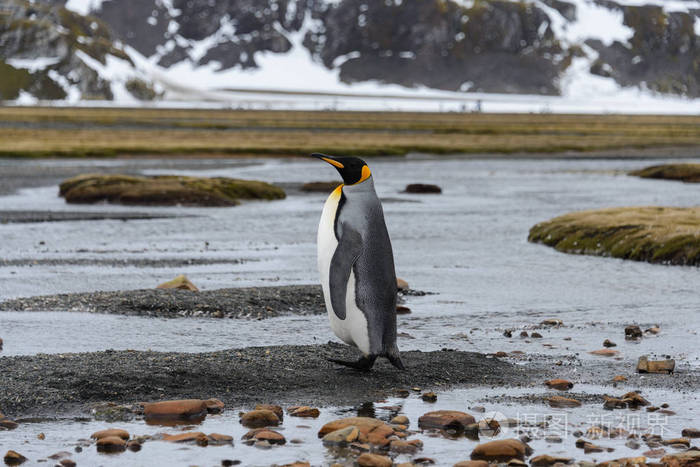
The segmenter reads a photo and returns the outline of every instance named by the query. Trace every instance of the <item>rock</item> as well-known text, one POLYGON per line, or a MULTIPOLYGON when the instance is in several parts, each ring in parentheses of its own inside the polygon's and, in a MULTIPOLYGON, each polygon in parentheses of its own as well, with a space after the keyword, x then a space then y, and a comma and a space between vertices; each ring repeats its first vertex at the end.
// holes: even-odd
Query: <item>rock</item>
POLYGON ((630 325, 630 326, 625 327, 625 339, 632 340, 638 339, 642 337, 642 332, 639 326, 634 325, 630 325))
POLYGON ((109 436, 98 439, 96 443, 97 450, 100 452, 121 452, 125 450, 127 444, 125 440, 118 436, 109 436))
POLYGON ((0 417, 0 431, 2 431, 2 429, 7 430, 11 430, 15 429, 19 426, 17 422, 14 421, 7 418, 0 417))
POLYGON ((604 396, 604 408, 610 410, 620 408, 638 408, 641 406, 647 406, 651 404, 639 394, 635 392, 629 392, 619 398, 615 398, 604 396))
POLYGON ((289 416, 308 418, 317 418, 320 414, 319 409, 306 406, 295 406, 288 409, 289 416))
POLYGON ((453 467, 489 467, 489 463, 485 461, 481 460, 472 460, 468 461, 461 461, 453 465, 453 467))
POLYGON ((596 452, 603 452, 606 450, 602 447, 601 447, 589 442, 581 440, 577 440, 576 447, 583 449, 585 454, 596 452))
POLYGON ((529 337, 528 333, 526 332, 528 331, 521 331, 520 336, 520 337, 525 338, 529 337))
POLYGON ((60 184, 59 195, 65 198, 66 202, 84 204, 104 202, 132 205, 158 205, 169 206, 174 205, 197 206, 234 206, 240 203, 240 199, 263 199, 267 200, 284 199, 286 195, 281 188, 263 182, 250 180, 241 180, 219 177, 215 178, 176 176, 134 176, 118 174, 84 174, 69 179, 60 184))
POLYGON ((127 443, 127 449, 133 452, 137 452, 141 450, 142 446, 142 443, 137 440, 132 440, 128 442, 127 443))
POLYGON ((278 405, 268 404, 259 404, 255 406, 255 410, 269 410, 275 413, 280 421, 282 421, 284 416, 284 413, 282 407, 278 405))
POLYGON ((432 392, 426 392, 421 395, 421 399, 426 402, 436 402, 437 400, 437 396, 435 393, 431 391, 432 392))
POLYGON ((619 351, 608 349, 599 349, 601 350, 597 350, 589 352, 589 353, 593 355, 604 356, 608 357, 615 356, 619 353, 619 351))
POLYGON ((318 437, 322 438, 327 434, 337 430, 351 426, 357 427, 359 431, 358 440, 361 443, 368 443, 384 447, 390 443, 388 437, 394 434, 394 430, 387 424, 380 420, 367 417, 351 417, 347 418, 335 420, 325 424, 318 432, 318 437))
POLYGON ((4 462, 8 465, 18 465, 24 463, 28 459, 16 451, 8 450, 4 457, 4 462))
POLYGON ((603 346, 607 348, 612 347, 618 346, 617 345, 617 344, 613 342, 608 339, 605 339, 603 343, 603 346))
POLYGON ((274 412, 270 410, 253 410, 242 415, 239 422, 244 426, 250 428, 259 428, 269 426, 275 426, 279 425, 280 420, 274 412))
POLYGON ((638 361, 637 368, 638 373, 664 373, 669 374, 674 372, 675 366, 675 360, 671 359, 656 361, 650 361, 647 356, 641 356, 638 361))
POLYGON ((646 458, 642 456, 636 457, 621 458, 603 462, 596 465, 596 467, 637 467, 646 465, 646 458))
POLYGON ((423 184, 417 183, 419 184, 411 184, 407 185, 404 191, 405 193, 422 194, 439 194, 443 192, 440 187, 436 185, 430 184, 423 184))
POLYGON ((419 427, 423 429, 428 428, 447 429, 451 429, 462 433, 470 425, 475 423, 474 417, 466 413, 458 411, 441 410, 437 411, 429 412, 420 417, 418 421, 419 427))
POLYGON ((540 324, 544 326, 559 326, 563 325, 563 321, 559 319, 555 319, 551 318, 543 321, 540 324))
POLYGON ((376 454, 364 453, 357 458, 357 462, 358 466, 363 467, 390 467, 393 465, 393 461, 388 457, 381 455, 376 454))
POLYGON ((398 425, 409 425, 409 420, 407 416, 403 415, 397 415, 391 419, 390 423, 398 425))
POLYGON ((659 449, 654 449, 643 452, 643 456, 651 458, 659 458, 663 457, 664 454, 666 454, 666 450, 662 448, 657 448, 659 449))
POLYGON ((0 350, 4 349, 3 348, 3 341, 1 337, 0 339, 0 350))
POLYGON ((561 379, 553 379, 548 381, 547 382, 546 380, 545 385, 551 388, 561 390, 567 390, 572 388, 573 387, 573 383, 567 380, 561 379))
POLYGON ((523 460, 532 453, 532 449, 528 445, 517 439, 506 439, 493 441, 477 445, 471 453, 471 459, 476 460, 506 462, 513 459, 523 460))
POLYGON ((481 420, 478 423, 478 428, 479 434, 483 434, 483 435, 491 437, 495 436, 501 432, 501 426, 498 420, 491 418, 493 419, 481 420))
POLYGON ((188 399, 186 400, 174 400, 151 403, 144 403, 144 415, 147 421, 168 420, 180 419, 185 420, 198 419, 206 417, 207 411, 206 403, 202 400, 196 399, 188 399))
POLYGON ((115 436, 125 440, 127 440, 130 438, 130 434, 126 430, 120 429, 116 429, 108 429, 100 431, 93 433, 90 437, 97 440, 101 439, 105 437, 115 436))
MULTIPOLYGON (((418 451, 421 446, 417 445, 419 444, 400 440, 394 440, 390 442, 389 447, 390 451, 401 454, 412 454, 418 451)), ((418 441, 417 439, 413 441, 418 441)))
POLYGON ((225 406, 223 402, 216 398, 212 398, 204 401, 206 409, 209 414, 217 414, 222 412, 225 406))
POLYGON ((568 407, 578 407, 583 404, 579 401, 571 398, 567 398, 560 396, 553 396, 548 398, 548 402, 551 407, 563 408, 568 407))
POLYGON ((313 182, 308 182, 303 184, 300 189, 305 192, 315 192, 330 193, 334 191, 342 183, 338 181, 315 181, 313 182))
POLYGON ((399 315, 411 314, 411 309, 408 307, 401 305, 397 305, 396 308, 396 314, 399 315))
POLYGON ((204 433, 200 432, 183 432, 185 433, 173 434, 175 435, 167 434, 163 434, 163 441, 175 443, 195 443, 201 446, 207 446, 209 441, 208 437, 204 433))
POLYGON ((625 382, 629 379, 625 376, 621 375, 617 375, 611 380, 614 382, 625 382))
POLYGON ((207 436, 208 440, 208 444, 213 445, 220 445, 233 444, 233 436, 217 433, 211 433, 207 436))
POLYGON ((535 457, 530 460, 530 465, 533 467, 547 467, 551 466, 555 464, 569 464, 573 462, 572 458, 554 456, 546 455, 540 455, 535 457))
POLYGON ((200 290, 184 275, 179 275, 172 280, 161 284, 156 287, 158 289, 171 289, 187 290, 197 292, 200 290))
POLYGON ((667 455, 661 458, 661 462, 664 466, 671 467, 696 467, 700 462, 700 450, 694 448, 686 451, 667 455))
POLYGON ((308 462, 301 461, 297 461, 292 463, 283 465, 280 467, 310 467, 310 463, 308 462))
POLYGON ((682 446, 686 448, 690 448, 690 440, 687 438, 673 438, 675 439, 671 439, 662 441, 662 444, 665 445, 672 446, 677 445, 682 446))
POLYGON ((243 436, 243 440, 248 440, 265 441, 272 445, 282 445, 286 443, 286 439, 281 433, 271 430, 264 428, 258 428, 250 431, 243 436))
POLYGON ((683 437, 692 438, 700 438, 700 429, 694 428, 686 428, 682 430, 681 434, 683 437))
POLYGON ((69 457, 73 454, 67 451, 59 451, 47 457, 50 459, 54 460, 58 460, 64 458, 69 457))
POLYGON ((357 440, 360 433, 359 429, 355 426, 347 426, 347 427, 336 430, 325 435, 322 440, 324 445, 329 446, 345 446, 357 440))
POLYGON ((404 279, 400 278, 397 277, 396 282, 397 280, 397 288, 400 290, 408 290, 409 288, 409 284, 404 279))
POLYGON ((59 465, 63 467, 76 467, 76 462, 70 459, 61 459, 63 460, 59 461, 59 465))
POLYGON ((530 335, 530 337, 535 338, 541 338, 543 337, 540 333, 536 332, 532 332, 530 335))
POLYGON ((656 326, 653 326, 653 327, 646 329, 644 332, 648 334, 652 334, 655 335, 660 333, 660 328, 656 326))
POLYGON ((508 329, 504 331, 503 334, 504 337, 511 338, 512 336, 512 330, 508 329))

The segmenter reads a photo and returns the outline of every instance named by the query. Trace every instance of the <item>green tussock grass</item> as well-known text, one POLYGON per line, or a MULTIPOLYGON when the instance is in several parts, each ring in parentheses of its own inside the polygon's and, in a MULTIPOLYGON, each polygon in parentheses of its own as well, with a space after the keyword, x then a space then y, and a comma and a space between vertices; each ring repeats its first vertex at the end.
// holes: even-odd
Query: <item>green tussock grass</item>
POLYGON ((595 255, 658 263, 700 266, 700 207, 685 208, 667 207, 623 207, 570 213, 533 226, 530 231, 528 241, 545 244, 565 253, 595 255))
POLYGON ((684 164, 666 164, 648 167, 640 170, 630 172, 629 175, 645 178, 673 180, 682 181, 688 183, 700 183, 700 164, 694 163, 686 163, 684 164))
POLYGON ((138 155, 248 155, 297 156, 316 151, 340 155, 401 155, 411 152, 443 154, 464 153, 534 153, 581 152, 637 148, 700 147, 700 116, 656 116, 432 113, 271 111, 170 109, 76 108, 10 107, 0 109, 0 157, 108 157, 138 155))

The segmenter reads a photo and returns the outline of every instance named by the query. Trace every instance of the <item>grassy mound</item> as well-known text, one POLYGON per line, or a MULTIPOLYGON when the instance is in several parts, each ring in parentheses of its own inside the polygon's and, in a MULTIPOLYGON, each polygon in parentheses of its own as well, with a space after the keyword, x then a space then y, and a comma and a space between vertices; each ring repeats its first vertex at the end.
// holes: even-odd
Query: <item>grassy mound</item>
POLYGON ((680 163, 678 164, 666 164, 648 167, 643 169, 630 172, 629 175, 645 178, 675 180, 677 180, 689 183, 700 183, 700 164, 696 163, 680 163))
POLYGON ((259 181, 224 178, 207 178, 176 176, 155 176, 151 177, 114 174, 84 174, 65 180, 60 186, 59 195, 65 198, 67 203, 85 204, 90 203, 105 202, 133 205, 176 205, 199 206, 233 206, 239 204, 240 199, 266 200, 285 199, 285 193, 281 188, 259 181))
POLYGON ((531 228, 528 238, 529 242, 542 243, 565 253, 596 255, 659 263, 700 266, 700 207, 686 208, 660 207, 624 207, 571 213, 538 224, 531 228))

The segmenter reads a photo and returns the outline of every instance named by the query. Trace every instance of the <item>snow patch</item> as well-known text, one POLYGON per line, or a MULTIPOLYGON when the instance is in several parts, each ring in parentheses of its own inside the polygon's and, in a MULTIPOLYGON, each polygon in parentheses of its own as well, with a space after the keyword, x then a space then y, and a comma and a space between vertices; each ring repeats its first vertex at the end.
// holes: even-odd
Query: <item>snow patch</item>
POLYGON ((65 5, 65 8, 79 14, 84 15, 88 15, 91 11, 100 10, 103 0, 68 0, 65 5))
POLYGON ((43 70, 49 66, 55 65, 57 63, 61 60, 61 57, 37 57, 39 58, 27 59, 12 58, 6 60, 6 63, 16 68, 20 68, 25 69, 33 73, 36 71, 43 70))

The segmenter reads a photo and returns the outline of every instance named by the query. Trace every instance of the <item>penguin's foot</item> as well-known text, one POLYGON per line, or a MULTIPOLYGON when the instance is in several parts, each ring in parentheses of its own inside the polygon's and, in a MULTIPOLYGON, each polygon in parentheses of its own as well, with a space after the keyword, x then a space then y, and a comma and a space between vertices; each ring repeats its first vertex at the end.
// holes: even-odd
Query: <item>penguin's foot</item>
POLYGON ((399 357, 397 352, 397 356, 392 356, 390 355, 387 357, 391 364, 398 369, 404 371, 406 370, 406 368, 402 362, 401 358, 399 357))
POLYGON ((356 361, 345 361, 336 359, 328 358, 327 360, 331 362, 352 368, 362 371, 370 371, 377 357, 375 356, 364 356, 356 361))

